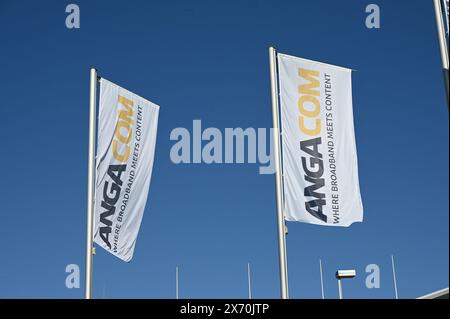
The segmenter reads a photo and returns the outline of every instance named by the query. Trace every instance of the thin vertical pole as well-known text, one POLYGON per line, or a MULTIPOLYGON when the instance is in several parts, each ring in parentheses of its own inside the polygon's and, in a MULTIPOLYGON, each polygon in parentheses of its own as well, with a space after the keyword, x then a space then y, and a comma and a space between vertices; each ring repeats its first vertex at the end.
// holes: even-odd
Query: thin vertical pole
MULTIPOLYGON (((447 96, 447 103, 449 108, 449 58, 448 53, 447 42, 445 34, 445 28, 443 18, 443 14, 445 14, 442 9, 440 0, 434 0, 434 5, 436 22, 441 56, 442 65, 444 76, 444 80, 445 88, 447 96)), ((442 5, 447 6, 447 4, 445 3, 442 5)))
POLYGON ((273 125, 273 137, 275 157, 276 196, 277 208, 277 221, 278 235, 279 257, 280 285, 282 299, 288 299, 288 284, 287 269, 286 246, 286 230, 283 210, 282 191, 281 153, 280 146, 279 114, 278 97, 277 68, 276 63, 277 59, 276 54, 276 50, 272 47, 269 48, 270 72, 272 105, 273 125))
POLYGON ((444 14, 446 23, 446 28, 447 35, 449 32, 449 0, 442 0, 443 2, 444 14))
POLYGON ((322 262, 320 258, 319 260, 320 274, 321 290, 321 295, 322 299, 325 299, 324 292, 323 277, 322 266, 322 262))
POLYGON ((179 274, 178 265, 176 268, 176 298, 178 301, 179 297, 179 274))
POLYGON ((248 284, 248 298, 251 299, 252 299, 251 281, 251 274, 250 267, 250 263, 248 263, 247 268, 248 284))
POLYGON ((94 189, 95 185, 94 182, 95 160, 95 143, 96 121, 96 107, 97 85, 97 70, 91 67, 90 74, 90 78, 89 119, 89 135, 88 158, 88 174, 87 197, 87 219, 86 242, 86 262, 85 285, 85 299, 91 299, 92 295, 92 278, 93 256, 93 222, 94 200, 94 189))
POLYGON ((397 282, 396 277, 396 273, 394 259, 394 257, 395 256, 391 255, 391 260, 392 268, 393 278, 395 294, 395 298, 398 299, 399 299, 398 294, 397 282))
POLYGON ((338 282, 338 287, 339 299, 343 299, 342 286, 341 280, 339 277, 338 282))

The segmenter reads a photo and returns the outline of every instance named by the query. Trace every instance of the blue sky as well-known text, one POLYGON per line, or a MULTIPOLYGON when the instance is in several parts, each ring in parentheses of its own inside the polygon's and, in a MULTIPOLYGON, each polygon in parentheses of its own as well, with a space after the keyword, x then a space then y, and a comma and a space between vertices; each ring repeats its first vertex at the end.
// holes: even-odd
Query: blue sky
POLYGON ((268 64, 268 46, 273 45, 281 52, 357 69, 353 76, 354 113, 361 190, 365 213, 364 223, 345 228, 331 228, 290 222, 287 241, 291 298, 320 298, 319 258, 323 259, 326 297, 336 298, 337 288, 334 272, 337 268, 355 267, 359 276, 344 283, 344 295, 350 298, 392 298, 394 294, 389 255, 395 254, 400 298, 412 298, 448 286, 449 253, 448 212, 448 118, 432 2, 428 1, 376 1, 381 10, 381 29, 369 30, 364 25, 366 1, 251 1, 76 1, 81 11, 81 29, 70 30, 65 27, 67 1, 0 1, 0 74, 2 124, 0 128, 2 177, 0 181, 1 229, 0 298, 82 298, 84 289, 66 289, 66 264, 78 264, 84 274, 88 124, 89 68, 94 65, 101 75, 161 106, 155 162, 148 200, 133 260, 129 265, 98 248, 94 261, 94 298, 175 298, 175 266, 180 266, 180 298, 245 298, 247 294, 246 263, 252 264, 253 295, 257 298, 278 298, 279 292, 274 175, 259 175, 257 164, 175 165, 170 160, 170 131, 176 127, 191 128, 193 119, 201 119, 203 127, 271 127, 271 113, 268 64), (374 263, 380 266, 381 272, 381 289, 365 288, 365 266, 374 263))

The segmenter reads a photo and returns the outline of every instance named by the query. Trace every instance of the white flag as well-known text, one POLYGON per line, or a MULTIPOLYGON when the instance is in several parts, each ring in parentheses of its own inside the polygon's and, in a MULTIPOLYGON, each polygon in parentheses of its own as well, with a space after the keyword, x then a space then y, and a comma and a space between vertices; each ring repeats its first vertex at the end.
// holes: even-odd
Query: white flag
POLYGON ((121 259, 128 262, 132 257, 146 202, 151 176, 154 158, 157 129, 159 106, 132 93, 102 78, 100 82, 100 99, 99 110, 98 143, 96 162, 95 208, 94 219, 94 242, 121 259))
POLYGON ((355 222, 361 222, 363 218, 363 210, 359 186, 356 148, 354 132, 352 103, 351 70, 344 68, 281 54, 278 54, 279 84, 280 88, 283 171, 284 205, 285 217, 287 221, 298 221, 314 224, 336 226, 348 226, 355 222))

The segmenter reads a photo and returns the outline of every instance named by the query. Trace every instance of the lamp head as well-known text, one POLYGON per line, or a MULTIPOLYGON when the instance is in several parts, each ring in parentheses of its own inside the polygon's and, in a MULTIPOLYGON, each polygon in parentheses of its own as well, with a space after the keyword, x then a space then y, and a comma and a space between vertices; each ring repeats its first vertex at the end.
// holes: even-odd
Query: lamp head
POLYGON ((348 278, 354 278, 356 275, 356 271, 353 269, 349 270, 338 270, 336 273, 336 277, 337 279, 348 278))

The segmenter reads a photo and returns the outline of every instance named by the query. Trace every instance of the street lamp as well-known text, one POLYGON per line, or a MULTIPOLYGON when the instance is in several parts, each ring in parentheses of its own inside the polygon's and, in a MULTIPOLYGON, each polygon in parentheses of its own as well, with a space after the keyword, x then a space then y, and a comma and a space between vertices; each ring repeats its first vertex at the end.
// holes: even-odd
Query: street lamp
POLYGON ((336 273, 336 278, 338 279, 338 283, 339 299, 343 299, 342 288, 341 279, 348 278, 354 278, 356 275, 356 271, 353 269, 349 270, 338 270, 336 273))

